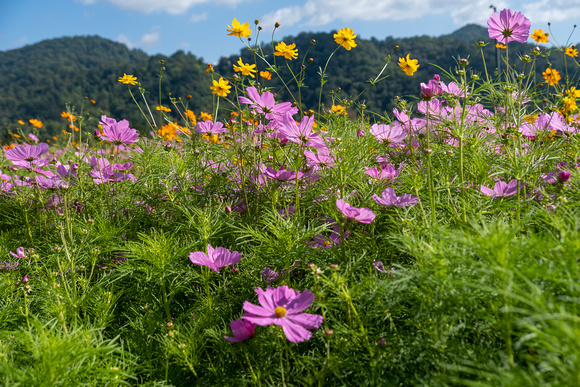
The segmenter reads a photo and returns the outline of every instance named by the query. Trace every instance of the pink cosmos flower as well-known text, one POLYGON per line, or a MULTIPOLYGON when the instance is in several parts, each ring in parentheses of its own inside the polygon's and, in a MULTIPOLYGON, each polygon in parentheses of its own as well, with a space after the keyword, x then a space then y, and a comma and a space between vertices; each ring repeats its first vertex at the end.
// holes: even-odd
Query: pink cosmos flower
POLYGON ((14 162, 23 161, 31 162, 36 160, 48 151, 49 145, 45 143, 38 144, 40 145, 29 146, 19 145, 12 149, 6 151, 5 154, 6 158, 14 162))
POLYGON ((306 157, 306 161, 307 165, 311 166, 315 165, 321 167, 336 167, 335 160, 335 156, 331 154, 328 148, 324 147, 325 148, 318 148, 318 152, 316 153, 306 150, 303 152, 305 157, 306 157))
POLYGON ((284 117, 286 113, 290 113, 292 116, 298 112, 298 107, 292 107, 292 103, 287 102, 276 104, 274 100, 274 95, 270 92, 265 92, 260 95, 255 87, 247 87, 246 91, 250 99, 243 96, 239 97, 240 102, 250 105, 250 108, 255 109, 258 114, 265 114, 265 118, 268 120, 280 120, 284 117))
POLYGON ((499 42, 505 45, 512 41, 516 41, 524 44, 528 38, 531 25, 530 20, 524 16, 521 12, 515 12, 510 9, 503 9, 499 14, 495 13, 487 20, 489 35, 490 39, 495 39, 499 42))
POLYGON ((350 222, 355 220, 361 223, 369 224, 373 222, 373 221, 376 216, 370 209, 365 207, 361 208, 357 208, 352 206, 346 202, 342 199, 338 199, 336 204, 341 213, 346 216, 346 220, 350 222))
POLYGON ((405 194, 401 197, 397 197, 395 191, 391 186, 381 192, 381 197, 375 194, 371 198, 381 206, 390 206, 403 207, 412 205, 417 204, 417 198, 409 194, 405 194))
POLYGON ((256 324, 250 322, 242 319, 236 319, 230 323, 230 327, 232 331, 234 338, 225 336, 225 339, 231 342, 239 342, 245 340, 254 336, 254 332, 256 324))
POLYGON ((302 172, 298 171, 298 175, 294 172, 290 170, 286 170, 282 167, 277 171, 271 168, 270 166, 266 166, 263 172, 266 177, 279 181, 296 181, 296 179, 300 179, 304 176, 302 172))
POLYGON ((16 249, 16 253, 11 252, 13 251, 8 252, 13 256, 17 258, 25 258, 26 256, 25 252, 23 247, 19 247, 16 249))
POLYGON ((207 254, 200 252, 191 252, 189 258, 193 264, 207 267, 219 273, 219 268, 237 264, 241 258, 241 253, 234 251, 232 252, 226 248, 220 247, 214 248, 208 244, 207 247, 207 254))
POLYGON ((118 122, 115 119, 102 115, 100 124, 103 126, 103 133, 100 138, 106 141, 114 143, 116 145, 126 145, 138 142, 139 134, 136 129, 130 129, 128 120, 122 120, 118 122))
POLYGON ((214 123, 212 120, 206 120, 206 121, 198 123, 195 129, 200 134, 209 136, 226 132, 227 128, 223 127, 223 123, 218 121, 214 123))
MULTIPOLYGON (((398 177, 402 169, 403 165, 402 163, 397 170, 391 163, 387 163, 382 165, 379 170, 377 167, 371 168, 366 168, 365 174, 366 174, 375 180, 386 180, 390 181, 398 177)), ((369 180, 369 184, 373 182, 373 180, 369 180)))
POLYGON ((401 143, 407 136, 407 134, 400 125, 396 123, 395 125, 373 124, 370 129, 370 132, 378 141, 390 144, 390 143, 397 144, 401 143))
POLYGON ((420 98, 424 100, 429 100, 435 97, 435 96, 443 94, 443 91, 440 85, 439 86, 439 81, 435 79, 431 79, 427 84, 423 83, 420 84, 421 90, 420 94, 420 98))
POLYGON ((322 139, 318 133, 313 132, 313 125, 314 117, 304 116, 299 124, 297 125, 291 113, 287 112, 280 123, 279 132, 279 137, 295 143, 318 148, 322 148, 326 147, 322 139))
POLYGON ((273 324, 281 326, 288 340, 295 343, 311 339, 312 333, 307 329, 315 329, 319 328, 323 320, 323 316, 305 313, 300 313, 311 305, 314 300, 314 295, 309 289, 302 292, 296 291, 285 285, 280 287, 274 288, 268 286, 266 290, 260 288, 254 289, 258 296, 260 306, 255 305, 246 300, 243 305, 243 310, 247 312, 241 319, 261 326, 265 326, 273 324))
MULTIPOLYGON (((480 189, 481 193, 485 196, 489 196, 493 198, 496 197, 505 197, 514 195, 517 191, 517 187, 518 183, 515 178, 508 183, 501 181, 496 182, 493 189, 491 189, 483 185, 481 185, 480 189)), ((526 183, 520 183, 521 188, 526 183)))

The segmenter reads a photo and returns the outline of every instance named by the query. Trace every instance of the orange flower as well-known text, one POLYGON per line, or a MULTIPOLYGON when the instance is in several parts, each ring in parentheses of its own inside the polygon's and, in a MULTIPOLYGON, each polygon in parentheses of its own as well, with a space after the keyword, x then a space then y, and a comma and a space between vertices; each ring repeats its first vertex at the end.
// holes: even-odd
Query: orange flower
POLYGON ((68 120, 68 121, 72 120, 72 121, 76 120, 76 116, 73 115, 67 112, 62 112, 61 114, 61 118, 62 117, 68 120))
POLYGON ((190 121, 192 125, 196 125, 197 124, 197 120, 196 116, 193 111, 189 110, 188 109, 185 113, 186 116, 190 121))
POLYGON ((158 106, 157 105, 156 110, 166 112, 171 112, 171 109, 168 108, 163 106, 158 106))
POLYGON ((38 128, 42 128, 43 125, 41 121, 36 119, 30 119, 29 122, 31 124, 35 127, 38 128))
POLYGON ((557 84, 561 78, 561 77, 558 71, 554 69, 548 68, 547 68, 545 72, 542 73, 545 81, 547 83, 551 86, 553 86, 557 84))
POLYGON ((267 80, 270 80, 272 76, 272 74, 268 71, 260 71, 259 75, 263 78, 267 80))
POLYGON ((211 114, 203 112, 200 112, 199 120, 202 121, 213 120, 213 116, 211 114))

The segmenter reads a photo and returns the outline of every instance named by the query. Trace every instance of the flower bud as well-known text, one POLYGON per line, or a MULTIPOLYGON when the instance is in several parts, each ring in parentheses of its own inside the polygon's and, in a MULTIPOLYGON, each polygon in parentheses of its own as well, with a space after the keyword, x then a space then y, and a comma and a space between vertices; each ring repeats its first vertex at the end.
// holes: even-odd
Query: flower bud
POLYGON ((22 281, 21 279, 22 283, 27 283, 29 282, 29 278, 25 275, 22 279, 22 281))
POLYGON ((275 26, 276 29, 280 27, 280 23, 278 21, 277 23, 276 21, 275 26))
POLYGON ((566 170, 563 170, 559 172, 557 176, 557 180, 561 183, 563 183, 569 180, 570 178, 570 172, 566 170))

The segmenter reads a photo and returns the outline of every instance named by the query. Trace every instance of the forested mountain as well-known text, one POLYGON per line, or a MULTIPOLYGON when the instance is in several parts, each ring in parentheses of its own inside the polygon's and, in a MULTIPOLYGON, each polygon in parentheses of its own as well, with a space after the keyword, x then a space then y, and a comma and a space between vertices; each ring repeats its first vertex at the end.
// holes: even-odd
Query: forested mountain
MULTIPOLYGON (((5 129, 17 126, 17 121, 35 118, 45 123, 40 132, 44 137, 59 132, 68 125, 61 116, 67 103, 74 105, 77 112, 83 107, 83 112, 99 119, 101 113, 118 119, 127 118, 133 127, 145 130, 145 121, 125 87, 116 80, 125 73, 135 75, 147 91, 146 96, 152 108, 158 104, 160 60, 164 61, 165 70, 162 79, 161 104, 169 106, 169 91, 174 98, 190 95, 189 108, 197 113, 201 110, 211 112, 211 77, 205 74, 208 65, 193 54, 180 51, 169 57, 159 55, 150 56, 139 50, 130 50, 125 45, 95 36, 55 39, 0 53, 0 121, 5 129)), ((381 113, 391 110, 394 106, 393 97, 400 96, 411 100, 418 95, 421 82, 427 82, 436 73, 443 74, 442 70, 453 72, 457 67, 456 58, 469 58, 468 70, 484 75, 483 60, 475 41, 482 40, 488 43, 484 50, 486 64, 491 76, 496 66, 494 42, 490 42, 485 28, 475 25, 468 25, 451 34, 438 37, 423 36, 410 38, 356 39, 357 46, 350 51, 340 48, 334 54, 327 68, 323 97, 326 108, 332 105, 332 97, 354 99, 364 91, 357 101, 366 103, 369 110, 381 113), (399 71, 398 58, 408 55, 420 62, 419 70, 411 77, 399 71), (389 55, 392 59, 382 76, 395 73, 387 79, 372 86, 366 81, 377 76, 389 55), (330 93, 340 87, 341 92, 330 93)), ((297 36, 282 39, 286 44, 296 43, 299 55, 298 60, 287 61, 294 74, 298 74, 306 51, 304 86, 301 90, 301 102, 304 109, 316 109, 318 104, 320 81, 319 72, 337 47, 331 33, 302 33, 297 36)), ((264 70, 276 63, 294 98, 298 100, 298 90, 284 59, 272 56, 272 48, 267 44, 262 47, 268 63, 257 57, 258 70, 264 70)), ((238 55, 222 58, 215 66, 216 76, 232 77, 234 65, 238 59, 238 55)), ((533 46, 528 44, 510 43, 510 63, 520 68, 524 65, 518 56, 530 52, 533 46)), ((274 77, 268 83, 280 101, 293 99, 279 80, 274 77)), ((563 54, 558 52, 549 57, 553 67, 563 70, 563 54)), ((536 67, 536 78, 541 81, 541 73, 547 66, 547 60, 539 56, 536 67)), ((254 53, 245 48, 240 55, 245 63, 254 63, 254 53)), ((135 96, 141 102, 137 88, 133 88, 135 96)), ((97 128, 95 119, 89 128, 97 128)))

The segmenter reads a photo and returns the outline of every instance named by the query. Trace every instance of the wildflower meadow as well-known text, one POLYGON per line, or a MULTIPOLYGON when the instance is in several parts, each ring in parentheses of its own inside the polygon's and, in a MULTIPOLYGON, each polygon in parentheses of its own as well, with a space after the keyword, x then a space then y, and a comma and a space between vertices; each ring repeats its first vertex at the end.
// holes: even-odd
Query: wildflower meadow
MULTIPOLYGON (((357 34, 347 26, 334 34, 335 49, 320 66, 317 78, 307 78, 308 52, 300 52, 293 43, 272 40, 271 46, 260 45, 260 21, 224 23, 224 39, 239 39, 253 53, 254 61, 239 60, 233 64, 234 77, 219 74, 208 64, 214 108, 207 112, 191 110, 188 96, 169 95, 170 104, 162 103, 164 63, 160 63, 159 90, 145 90, 140 83, 143 74, 117 74, 126 96, 143 115, 140 124, 104 114, 92 121, 71 106, 61 115, 70 124, 67 136, 52 142, 25 131, 3 146, 0 169, 0 384, 8 386, 170 386, 213 385, 237 386, 370 385, 574 386, 580 384, 580 190, 580 129, 577 48, 570 43, 538 46, 514 60, 508 53, 514 42, 550 43, 552 38, 520 12, 504 9, 488 19, 489 40, 472 43, 480 49, 495 44, 502 62, 499 71, 481 57, 457 58, 455 67, 447 70, 394 51, 374 74, 350 74, 358 79, 370 76, 369 88, 397 73, 411 78, 420 66, 433 68, 431 81, 419 85, 414 96, 399 97, 393 112, 371 111, 363 95, 346 96, 324 88, 336 51, 357 55, 357 34), (316 88, 319 105, 306 107, 301 97, 307 88, 316 88), (564 57, 565 69, 552 68, 550 57, 564 57), (485 73, 474 72, 469 64, 484 60, 485 73), (282 89, 269 86, 273 79, 281 80, 282 89)), ((31 127, 42 127, 41 119, 29 119, 31 127)))

